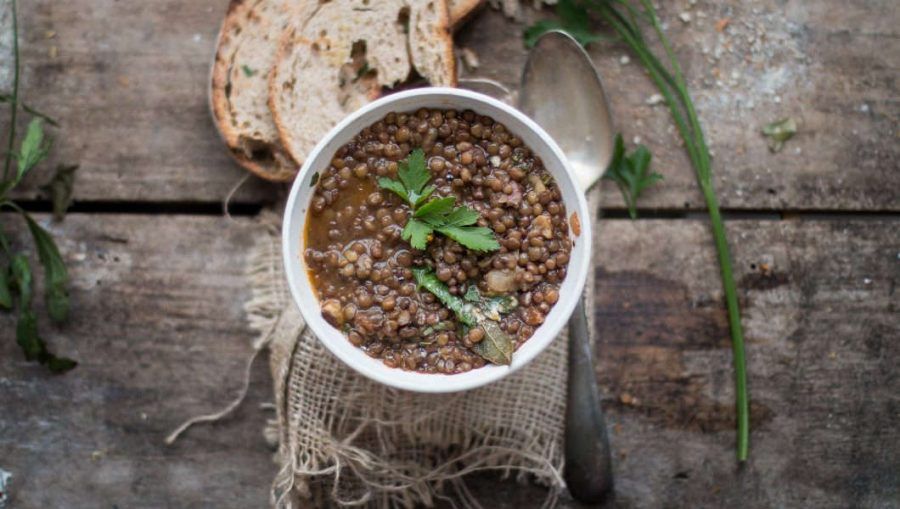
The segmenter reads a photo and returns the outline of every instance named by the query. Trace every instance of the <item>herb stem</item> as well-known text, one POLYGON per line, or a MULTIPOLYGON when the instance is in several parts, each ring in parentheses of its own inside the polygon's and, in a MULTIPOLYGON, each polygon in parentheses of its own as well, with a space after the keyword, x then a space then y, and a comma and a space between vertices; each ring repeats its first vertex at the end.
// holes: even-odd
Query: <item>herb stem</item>
POLYGON ((627 1, 621 1, 631 17, 631 24, 610 2, 601 0, 592 3, 597 12, 623 39, 638 56, 665 100, 684 143, 693 167, 707 206, 723 284, 732 343, 735 384, 737 424, 737 444, 736 451, 738 461, 746 461, 749 451, 749 403, 744 340, 737 294, 730 253, 725 230, 711 176, 711 163, 709 150, 680 66, 669 42, 663 31, 650 0, 640 0, 648 19, 665 50, 674 72, 674 78, 650 50, 640 31, 634 9, 627 1))
POLYGON ((16 0, 11 0, 12 18, 13 50, 13 63, 14 67, 13 82, 13 87, 10 104, 11 112, 11 119, 9 127, 9 133, 4 165, 3 178, 4 182, 8 181, 14 147, 15 137, 16 120, 18 107, 19 73, 19 56, 17 22, 17 4, 16 0))

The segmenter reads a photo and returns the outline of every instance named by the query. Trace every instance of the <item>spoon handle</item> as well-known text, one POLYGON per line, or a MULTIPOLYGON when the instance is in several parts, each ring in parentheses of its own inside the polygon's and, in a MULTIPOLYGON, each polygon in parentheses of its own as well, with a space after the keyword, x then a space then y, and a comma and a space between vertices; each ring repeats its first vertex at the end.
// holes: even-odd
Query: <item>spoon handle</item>
POLYGON ((592 347, 589 337, 584 301, 581 297, 569 321, 568 386, 565 433, 565 478, 569 491, 575 499, 585 503, 599 503, 612 491, 613 483, 610 452, 605 419, 602 411, 592 358, 592 347))

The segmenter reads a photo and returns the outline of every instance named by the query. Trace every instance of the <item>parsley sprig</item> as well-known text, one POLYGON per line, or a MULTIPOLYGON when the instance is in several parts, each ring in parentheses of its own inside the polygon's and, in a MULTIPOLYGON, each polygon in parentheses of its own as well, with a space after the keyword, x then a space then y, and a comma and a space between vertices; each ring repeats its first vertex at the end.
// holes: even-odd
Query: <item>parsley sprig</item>
POLYGON ((407 203, 413 212, 402 232, 402 238, 410 243, 415 249, 425 249, 435 232, 439 233, 474 251, 487 252, 496 250, 500 247, 491 229, 475 225, 479 217, 479 212, 465 206, 455 207, 456 197, 430 198, 436 188, 428 184, 431 179, 431 175, 427 167, 424 152, 420 149, 414 149, 405 161, 401 161, 398 166, 398 180, 380 176, 377 184, 382 188, 392 191, 407 203))
POLYGON ((631 154, 627 154, 622 136, 618 134, 615 139, 613 157, 602 178, 614 181, 620 190, 628 208, 631 219, 637 219, 637 209, 636 202, 641 193, 647 188, 663 179, 662 175, 649 170, 652 156, 645 145, 639 145, 631 154))

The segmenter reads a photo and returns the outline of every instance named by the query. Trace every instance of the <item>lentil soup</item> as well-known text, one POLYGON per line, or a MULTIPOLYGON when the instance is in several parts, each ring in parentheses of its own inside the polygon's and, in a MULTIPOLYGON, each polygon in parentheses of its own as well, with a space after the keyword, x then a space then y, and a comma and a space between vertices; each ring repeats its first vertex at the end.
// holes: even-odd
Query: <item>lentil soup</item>
POLYGON ((502 124, 472 111, 424 109, 408 113, 392 113, 366 128, 335 153, 329 166, 319 172, 305 226, 304 255, 324 319, 342 331, 351 343, 390 367, 427 373, 457 374, 491 363, 508 364, 515 349, 528 340, 560 298, 559 289, 565 277, 572 245, 560 190, 537 156, 502 124))

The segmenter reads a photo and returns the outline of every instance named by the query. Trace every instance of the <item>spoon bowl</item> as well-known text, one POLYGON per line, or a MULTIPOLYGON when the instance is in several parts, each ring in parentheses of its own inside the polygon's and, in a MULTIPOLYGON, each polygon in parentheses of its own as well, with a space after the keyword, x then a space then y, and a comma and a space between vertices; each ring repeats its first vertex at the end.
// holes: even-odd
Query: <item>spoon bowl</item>
POLYGON ((565 154, 575 173, 576 180, 585 191, 601 178, 613 155, 614 141, 614 129, 606 95, 598 74, 587 53, 571 36, 559 31, 551 31, 541 37, 530 53, 522 76, 519 109, 528 115, 551 134, 565 154))

